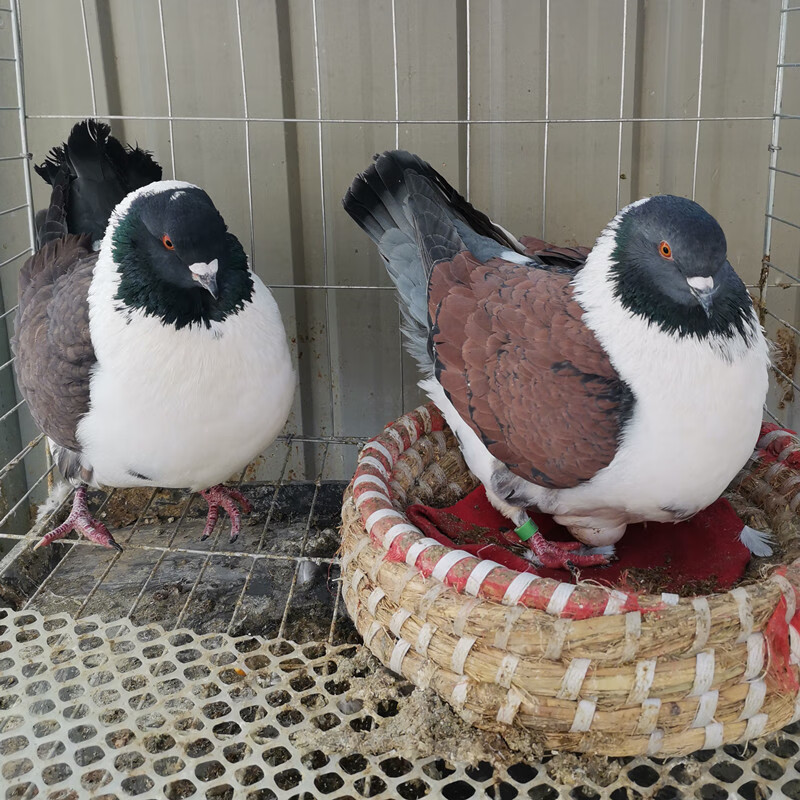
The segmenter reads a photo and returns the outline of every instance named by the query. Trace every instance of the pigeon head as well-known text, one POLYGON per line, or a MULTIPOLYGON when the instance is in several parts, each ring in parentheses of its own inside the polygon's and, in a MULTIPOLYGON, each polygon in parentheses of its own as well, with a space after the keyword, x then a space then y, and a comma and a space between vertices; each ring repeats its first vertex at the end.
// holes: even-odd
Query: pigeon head
POLYGON ((733 335, 737 332, 743 336, 749 331, 752 303, 744 285, 728 261, 725 235, 717 221, 697 203, 677 196, 661 195, 633 203, 621 212, 616 221, 611 271, 615 295, 627 309, 654 322, 667 332, 705 337, 711 334, 733 335))
POLYGON ((211 321, 221 321, 242 308, 252 297, 253 285, 244 251, 236 237, 229 233, 222 217, 205 191, 189 184, 169 181, 151 184, 127 197, 114 211, 103 246, 109 247, 120 278, 117 297, 126 309, 138 309, 178 328, 195 324, 210 327, 211 321))

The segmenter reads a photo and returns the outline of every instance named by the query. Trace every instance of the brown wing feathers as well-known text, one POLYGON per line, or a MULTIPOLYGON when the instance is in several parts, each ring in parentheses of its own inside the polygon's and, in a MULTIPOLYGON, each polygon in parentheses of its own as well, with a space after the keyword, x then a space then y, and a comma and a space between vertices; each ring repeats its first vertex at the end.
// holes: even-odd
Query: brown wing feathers
POLYGON ((462 198, 438 172, 412 154, 397 150, 376 157, 375 164, 355 179, 343 202, 346 209, 378 245, 405 307, 410 348, 426 374, 432 369, 458 412, 485 444, 491 453, 524 478, 546 486, 569 487, 589 479, 614 458, 621 429, 633 403, 630 391, 619 379, 594 335, 582 322, 582 310, 572 298, 569 282, 588 254, 585 248, 557 248, 531 237, 521 242, 532 263, 527 265, 505 262, 499 255, 520 247, 462 198))
POLYGON ((460 415, 480 437, 491 453, 521 477, 547 487, 565 488, 589 479, 614 458, 620 429, 633 401, 629 391, 617 376, 600 345, 581 319, 583 311, 571 297, 570 275, 513 264, 496 259, 484 265, 463 251, 450 262, 437 264, 431 277, 429 299, 437 377, 460 415))
POLYGON ((576 269, 582 266, 591 250, 583 246, 571 247, 557 247, 535 237, 523 236, 519 240, 524 247, 526 254, 550 266, 558 266, 576 269))

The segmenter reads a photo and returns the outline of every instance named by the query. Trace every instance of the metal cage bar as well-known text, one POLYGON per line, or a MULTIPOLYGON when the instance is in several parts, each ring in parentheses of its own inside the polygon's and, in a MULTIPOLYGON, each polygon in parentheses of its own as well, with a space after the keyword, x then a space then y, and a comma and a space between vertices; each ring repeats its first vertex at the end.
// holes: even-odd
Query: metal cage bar
MULTIPOLYGON (((191 116, 177 115, 155 115, 97 114, 100 119, 125 121, 245 122, 313 124, 394 125, 487 125, 510 125, 533 124, 548 126, 552 124, 593 124, 699 122, 754 122, 772 120, 774 115, 732 115, 700 116, 691 115, 676 117, 660 116, 638 117, 634 116, 592 117, 573 117, 489 119, 393 118, 309 117, 216 116, 198 115, 191 116)), ((36 120, 73 120, 85 117, 86 112, 71 114, 28 114, 26 118, 36 120)), ((17 111, 18 107, 4 109, 17 111)), ((792 115, 780 115, 785 118, 792 115)))
MULTIPOLYGON (((625 93, 625 76, 627 57, 628 9, 628 0, 622 0, 623 19, 620 76, 620 88, 619 111, 621 121, 624 113, 625 93)), ((618 129, 617 165, 616 176, 616 206, 617 213, 620 209, 621 203, 622 158, 624 123, 620 121, 618 129)))
POLYGON ((772 123, 772 132, 769 147, 770 152, 764 234, 762 286, 759 299, 762 307, 766 307, 767 297, 766 289, 769 278, 771 249, 772 243, 772 228, 776 183, 780 133, 780 126, 783 95, 783 85, 784 73, 781 65, 785 60, 788 18, 785 12, 789 11, 788 0, 781 0, 782 4, 779 27, 778 48, 772 123))
POLYGON ((237 37, 241 70, 243 101, 243 108, 245 119, 244 125, 245 137, 245 150, 247 185, 249 215, 250 249, 251 264, 255 264, 256 260, 255 247, 255 237, 253 205, 250 128, 248 105, 246 72, 244 51, 242 35, 242 26, 240 0, 236 0, 235 4, 237 27, 237 37))
POLYGON ((550 56, 551 34, 551 0, 546 0, 545 9, 545 111, 543 141, 542 170, 542 205, 541 238, 547 239, 546 227, 547 217, 547 178, 550 120, 550 56))
POLYGON ((88 28, 85 4, 85 0, 79 0, 80 6, 82 25, 87 62, 88 75, 92 107, 92 116, 97 116, 97 104, 93 65, 90 46, 88 28))
POLYGON ((18 0, 11 0, 10 14, 12 26, 13 56, 15 67, 15 80, 18 103, 19 127, 21 154, 17 156, 8 156, 9 160, 20 158, 23 166, 23 177, 26 205, 28 209, 28 222, 30 247, 25 253, 35 250, 36 244, 36 237, 30 168, 30 158, 28 152, 27 119, 26 113, 22 59, 22 41, 21 37, 18 0))
MULTIPOLYGON (((311 0, 311 5, 313 28, 314 58, 314 65, 317 97, 319 178, 320 182, 323 277, 325 285, 329 283, 328 237, 326 191, 322 113, 321 55, 319 40, 317 0, 311 0)), ((337 431, 336 418, 336 411, 334 397, 334 380, 332 347, 330 334, 331 326, 330 294, 327 290, 324 297, 325 303, 326 345, 329 385, 329 398, 331 418, 331 432, 335 435, 337 431)))
POLYGON ((706 0, 702 0, 701 11, 699 57, 697 98, 697 120, 696 124, 694 148, 692 178, 692 191, 691 198, 694 200, 696 196, 696 191, 697 173, 700 139, 703 79, 705 48, 706 10, 706 0))
POLYGON ((163 0, 158 0, 158 9, 160 32, 163 56, 167 110, 167 118, 169 130, 170 159, 173 178, 177 178, 174 143, 174 130, 173 123, 177 118, 172 115, 172 100, 169 69, 166 32, 165 27, 163 9, 163 0))
MULTIPOLYGON (((392 59, 392 73, 394 101, 394 114, 395 118, 394 131, 394 149, 400 149, 400 105, 399 82, 399 64, 397 34, 397 15, 396 0, 391 0, 392 59)), ((402 311, 398 305, 397 315, 398 327, 397 339, 399 355, 401 403, 402 407, 406 408, 405 375, 405 365, 403 353, 403 341, 402 326, 403 322, 402 311)), ((466 163, 469 170, 469 156, 466 163)), ((392 289, 394 287, 386 287, 392 289)))

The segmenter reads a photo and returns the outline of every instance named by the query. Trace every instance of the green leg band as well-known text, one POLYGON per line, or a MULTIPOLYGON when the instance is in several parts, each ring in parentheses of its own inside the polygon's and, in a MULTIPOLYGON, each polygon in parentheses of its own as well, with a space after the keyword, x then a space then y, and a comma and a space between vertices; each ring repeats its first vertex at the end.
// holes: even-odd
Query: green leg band
POLYGON ((523 524, 515 529, 515 533, 522 541, 526 541, 538 532, 538 526, 530 518, 523 524))

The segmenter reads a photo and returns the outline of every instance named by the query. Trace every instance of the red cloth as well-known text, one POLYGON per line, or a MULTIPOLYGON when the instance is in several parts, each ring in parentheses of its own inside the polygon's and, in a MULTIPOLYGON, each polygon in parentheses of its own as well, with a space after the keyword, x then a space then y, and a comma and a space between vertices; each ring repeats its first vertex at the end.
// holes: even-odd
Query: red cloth
MULTIPOLYGON (((636 568, 653 568, 652 582, 659 583, 659 591, 673 591, 689 583, 702 584, 703 593, 728 590, 740 579, 750 558, 750 552, 738 539, 744 525, 726 499, 719 500, 683 523, 642 523, 629 526, 624 536, 616 545, 617 560, 608 566, 581 569, 579 578, 624 587, 628 584, 626 571, 636 568)), ((416 504, 406 509, 407 518, 428 536, 447 546, 457 548, 521 572, 528 571, 563 582, 572 579, 568 570, 537 568, 520 554, 520 541, 514 532, 514 525, 490 505, 483 486, 479 487, 450 508, 440 509, 416 504), (509 542, 517 544, 516 553, 507 546, 509 542)), ((532 512, 531 516, 545 538, 556 541, 575 541, 564 528, 556 524, 549 515, 532 512)))

